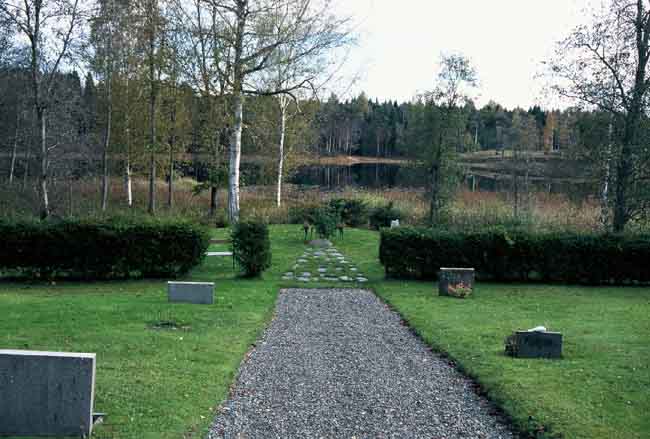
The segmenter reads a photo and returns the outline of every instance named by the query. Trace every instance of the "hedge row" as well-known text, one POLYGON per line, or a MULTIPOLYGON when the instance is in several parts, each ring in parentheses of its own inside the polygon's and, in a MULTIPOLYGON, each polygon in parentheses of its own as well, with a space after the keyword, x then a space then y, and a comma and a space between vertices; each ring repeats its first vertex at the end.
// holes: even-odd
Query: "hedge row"
POLYGON ((134 220, 110 220, 91 221, 66 220, 57 222, 0 221, 0 272, 16 271, 34 277, 79 277, 87 279, 137 278, 144 277, 174 277, 185 273, 201 262, 209 243, 209 236, 206 229, 189 223, 174 221, 134 220))
POLYGON ((490 230, 473 233, 460 233, 418 228, 403 227, 381 230, 380 258, 388 277, 424 279, 435 279, 440 267, 473 267, 477 271, 477 279, 503 281, 536 281, 594 285, 603 284, 645 284, 650 282, 650 235, 633 236, 586 234, 568 232, 556 233, 531 233, 523 231, 490 230))

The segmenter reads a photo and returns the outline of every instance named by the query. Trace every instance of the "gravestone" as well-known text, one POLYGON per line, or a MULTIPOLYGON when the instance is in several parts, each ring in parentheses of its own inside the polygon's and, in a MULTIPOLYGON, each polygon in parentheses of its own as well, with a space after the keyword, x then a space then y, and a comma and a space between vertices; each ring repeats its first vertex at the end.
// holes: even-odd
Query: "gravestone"
POLYGON ((177 302, 197 304, 214 304, 214 283, 208 282, 168 282, 168 298, 169 302, 177 302))
POLYGON ((50 436, 54 437, 69 436, 89 437, 92 429, 96 357, 95 353, 72 353, 14 350, 0 350, 0 436, 50 436))
POLYGON ((506 354, 519 358, 562 358, 562 350, 563 338, 561 333, 555 332, 549 332, 542 328, 535 328, 528 331, 517 331, 511 336, 506 339, 506 354))
POLYGON ((440 296, 467 297, 473 292, 475 277, 475 270, 472 268, 440 268, 438 287, 440 296))

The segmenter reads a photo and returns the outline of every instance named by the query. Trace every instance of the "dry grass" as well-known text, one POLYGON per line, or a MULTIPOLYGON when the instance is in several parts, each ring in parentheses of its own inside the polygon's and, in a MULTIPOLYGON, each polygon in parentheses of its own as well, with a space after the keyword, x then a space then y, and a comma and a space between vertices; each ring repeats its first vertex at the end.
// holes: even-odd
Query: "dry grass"
MULTIPOLYGON (((477 228, 495 225, 522 225, 542 229, 563 229, 594 230, 599 228, 599 209, 596 202, 589 200, 578 203, 561 194, 533 193, 521 214, 515 219, 512 200, 508 194, 459 190, 449 204, 446 211, 446 222, 449 227, 464 228, 477 228)), ((284 191, 282 207, 278 208, 275 201, 275 188, 271 186, 252 186, 242 188, 241 197, 242 215, 261 217, 275 224, 288 222, 291 207, 317 205, 332 198, 362 198, 371 208, 391 202, 404 213, 404 222, 408 224, 424 224, 428 211, 428 204, 425 193, 421 190, 394 189, 390 190, 360 190, 356 188, 348 188, 335 191, 322 191, 317 188, 304 188, 287 184, 284 191)), ((209 191, 194 194, 195 180, 185 178, 174 181, 173 208, 167 206, 167 183, 161 180, 157 182, 156 191, 158 215, 180 216, 206 222, 225 221, 227 201, 226 189, 218 191, 218 218, 209 218, 210 195, 209 191)), ((54 181, 50 186, 53 211, 56 216, 94 216, 102 214, 100 207, 100 179, 69 180, 54 181)), ((109 214, 145 213, 148 206, 148 182, 146 178, 133 178, 133 205, 130 209, 127 204, 123 180, 111 179, 109 199, 109 214)), ((24 216, 37 214, 39 199, 33 184, 22 190, 20 185, 4 186, 0 191, 0 216, 24 216)))

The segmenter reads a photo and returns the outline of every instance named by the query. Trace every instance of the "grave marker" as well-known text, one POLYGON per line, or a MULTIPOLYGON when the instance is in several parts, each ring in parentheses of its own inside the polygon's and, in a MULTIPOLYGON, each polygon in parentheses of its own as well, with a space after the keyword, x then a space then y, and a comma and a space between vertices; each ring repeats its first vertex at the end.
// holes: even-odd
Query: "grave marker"
POLYGON ((168 298, 169 302, 178 302, 198 304, 214 304, 214 283, 208 282, 168 282, 168 298))
POLYGON ((0 350, 0 436, 72 436, 89 437, 92 430, 96 357, 95 353, 73 353, 15 350, 0 350))

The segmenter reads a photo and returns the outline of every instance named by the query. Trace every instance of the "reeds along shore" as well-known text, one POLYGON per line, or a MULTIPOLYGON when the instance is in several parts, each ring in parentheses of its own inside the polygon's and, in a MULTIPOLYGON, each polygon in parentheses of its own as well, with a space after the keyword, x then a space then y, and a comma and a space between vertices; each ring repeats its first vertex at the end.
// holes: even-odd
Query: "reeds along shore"
MULTIPOLYGON (((594 231, 601 229, 599 202, 592 199, 576 202, 561 194, 532 193, 520 199, 518 212, 515 216, 513 196, 509 193, 475 192, 458 188, 448 203, 443 216, 446 227, 472 229, 493 226, 524 226, 540 229, 564 229, 594 231)), ((383 205, 392 202, 403 214, 403 224, 425 225, 429 206, 424 189, 386 189, 374 190, 349 187, 331 191, 324 191, 317 187, 304 187, 285 185, 282 206, 276 207, 275 186, 251 186, 241 188, 242 215, 262 217, 272 224, 288 223, 292 208, 318 205, 332 198, 349 198, 362 199, 371 207, 383 205)), ((90 179, 53 181, 50 186, 53 214, 58 217, 74 216, 79 217, 105 215, 145 214, 148 201, 148 181, 143 178, 134 178, 132 184, 133 204, 130 208, 127 204, 123 179, 111 179, 108 208, 105 213, 100 210, 100 183, 97 178, 90 179)), ((196 181, 189 179, 179 179, 174 182, 173 201, 172 206, 168 206, 168 187, 165 181, 159 181, 156 188, 157 216, 178 216, 214 224, 225 223, 226 189, 218 190, 216 215, 210 218, 210 190, 195 193, 196 181)), ((36 216, 38 211, 38 198, 35 185, 29 184, 24 188, 19 184, 11 186, 4 185, 0 191, 0 216, 36 216)))

